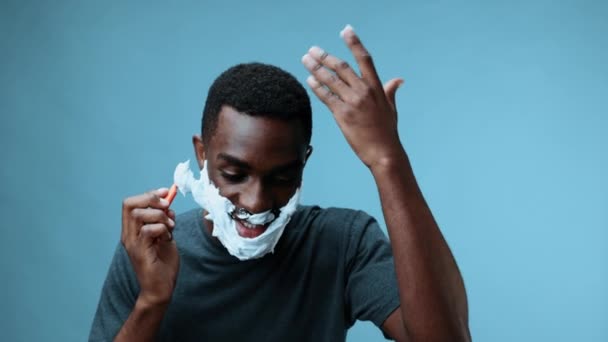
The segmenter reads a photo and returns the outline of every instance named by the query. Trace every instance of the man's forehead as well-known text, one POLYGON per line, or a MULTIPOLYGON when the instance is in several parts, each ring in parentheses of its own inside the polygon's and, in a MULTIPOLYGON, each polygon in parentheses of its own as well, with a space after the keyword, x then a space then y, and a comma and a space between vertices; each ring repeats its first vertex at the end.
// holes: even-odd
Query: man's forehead
POLYGON ((272 143, 280 143, 287 144, 291 143, 298 144, 305 144, 304 133, 304 129, 301 121, 296 119, 286 120, 264 115, 251 115, 240 112, 233 108, 225 105, 219 113, 215 135, 219 135, 223 138, 232 141, 236 140, 242 143, 261 143, 265 142, 272 143))
POLYGON ((216 129, 211 140, 211 144, 216 154, 223 153, 242 159, 268 158, 278 160, 302 158, 307 148, 307 144, 304 138, 303 128, 299 120, 285 120, 264 116, 254 116, 238 112, 232 107, 224 106, 219 115, 216 129))

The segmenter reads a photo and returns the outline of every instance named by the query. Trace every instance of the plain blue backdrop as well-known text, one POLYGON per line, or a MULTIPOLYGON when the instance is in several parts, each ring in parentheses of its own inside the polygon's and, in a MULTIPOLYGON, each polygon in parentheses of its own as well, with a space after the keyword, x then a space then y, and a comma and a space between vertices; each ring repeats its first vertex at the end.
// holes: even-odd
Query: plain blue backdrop
MULTIPOLYGON (((0 90, 2 178, 0 257, 0 339, 6 341, 83 341, 87 336, 101 287, 120 231, 121 198, 171 183, 174 165, 192 157, 191 136, 199 131, 200 116, 209 84, 221 71, 238 62, 262 61, 283 67, 304 81, 307 74, 299 59, 313 43, 353 62, 337 33, 348 23, 353 25, 373 54, 382 79, 403 76, 407 81, 397 94, 400 133, 427 199, 459 263, 468 290, 471 330, 475 341, 608 341, 608 6, 606 1, 377 1, 194 1, 182 2, 150 1, 2 1, 0 8, 0 90)), ((350 150, 328 110, 313 97, 315 151, 306 170, 303 203, 360 208, 384 221, 372 176, 350 150)), ((381 341, 381 333, 370 323, 359 323, 349 333, 348 341, 381 341)), ((178 212, 196 206, 190 198, 178 197, 175 207, 178 212)))

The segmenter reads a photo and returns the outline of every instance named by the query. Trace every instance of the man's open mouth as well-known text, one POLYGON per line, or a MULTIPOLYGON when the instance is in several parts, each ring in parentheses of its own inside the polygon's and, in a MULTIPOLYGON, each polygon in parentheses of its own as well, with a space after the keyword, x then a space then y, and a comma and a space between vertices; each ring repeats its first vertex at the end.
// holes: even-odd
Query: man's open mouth
POLYGON ((235 219, 237 232, 241 237, 246 238, 255 238, 259 236, 265 232, 269 226, 270 222, 263 225, 254 225, 246 221, 235 219))

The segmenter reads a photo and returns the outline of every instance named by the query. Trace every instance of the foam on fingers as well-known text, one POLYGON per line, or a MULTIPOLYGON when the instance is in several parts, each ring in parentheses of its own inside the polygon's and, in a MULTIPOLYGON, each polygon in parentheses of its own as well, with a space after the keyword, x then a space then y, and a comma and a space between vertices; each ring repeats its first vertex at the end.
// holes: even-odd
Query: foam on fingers
POLYGON ((354 28, 349 24, 347 24, 340 32, 340 37, 343 38, 344 38, 345 34, 350 31, 354 33, 354 28))

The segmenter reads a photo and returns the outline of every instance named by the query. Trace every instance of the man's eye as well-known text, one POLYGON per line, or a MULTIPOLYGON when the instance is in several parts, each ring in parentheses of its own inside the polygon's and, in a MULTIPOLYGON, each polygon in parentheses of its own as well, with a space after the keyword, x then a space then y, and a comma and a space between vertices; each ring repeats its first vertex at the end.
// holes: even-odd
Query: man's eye
POLYGON ((227 181, 232 183, 236 183, 240 182, 244 180, 246 176, 242 174, 234 174, 223 172, 221 172, 221 176, 227 181))
POLYGON ((278 175, 274 177, 274 179, 275 183, 282 184, 290 184, 294 182, 295 182, 296 178, 295 176, 282 175, 278 175))

